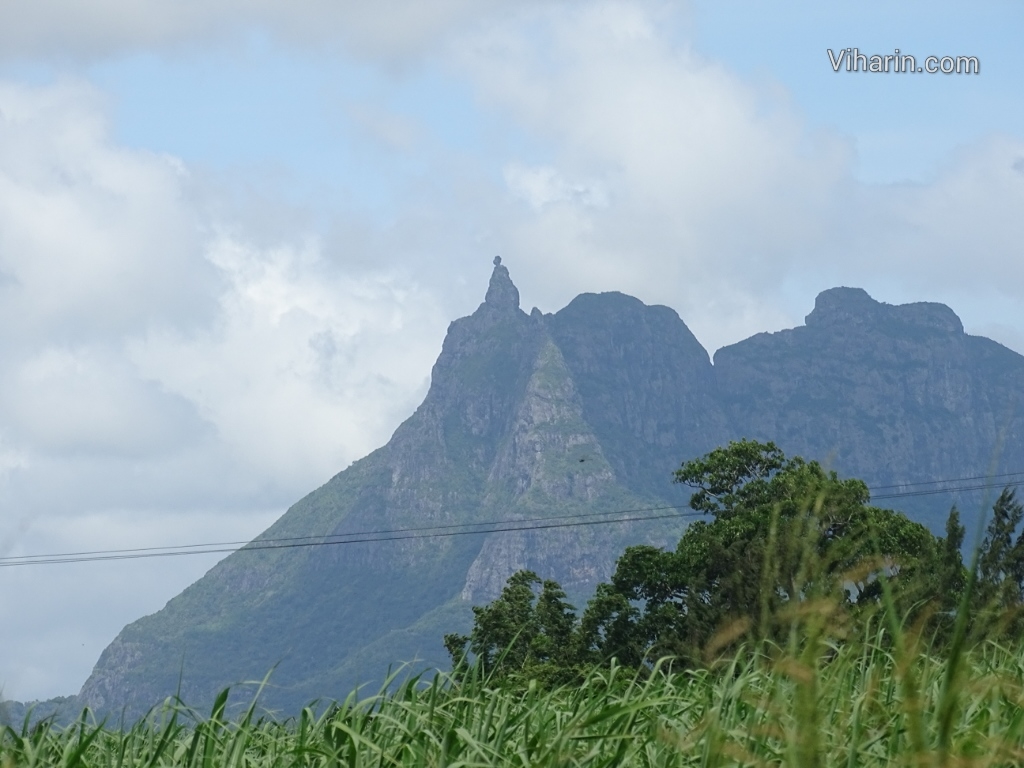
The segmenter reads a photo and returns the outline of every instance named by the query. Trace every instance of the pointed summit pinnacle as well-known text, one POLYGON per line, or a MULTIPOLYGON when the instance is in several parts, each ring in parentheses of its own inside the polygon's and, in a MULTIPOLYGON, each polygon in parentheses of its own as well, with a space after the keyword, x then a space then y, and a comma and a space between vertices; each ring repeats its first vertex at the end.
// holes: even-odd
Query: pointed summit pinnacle
POLYGON ((501 264, 501 256, 496 256, 493 261, 494 267, 485 299, 485 304, 500 309, 506 309, 519 310, 519 293, 512 281, 507 268, 501 264))

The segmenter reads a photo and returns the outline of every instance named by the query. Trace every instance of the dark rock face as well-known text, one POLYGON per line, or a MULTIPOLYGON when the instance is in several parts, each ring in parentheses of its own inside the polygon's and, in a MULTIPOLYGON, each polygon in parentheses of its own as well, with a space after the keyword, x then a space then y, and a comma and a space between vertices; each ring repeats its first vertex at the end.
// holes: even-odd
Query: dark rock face
POLYGON ((583 399, 584 414, 605 447, 610 462, 624 482, 637 491, 667 493, 666 481, 680 462, 700 455, 717 445, 728 429, 716 402, 714 373, 708 354, 674 311, 664 306, 647 306, 634 298, 618 293, 582 294, 548 320, 552 337, 562 350, 583 399))
MULTIPOLYGON (((885 305, 856 288, 836 288, 820 294, 803 327, 754 337, 718 351, 713 362, 674 311, 616 293, 584 294, 553 315, 523 313, 508 270, 496 259, 485 301, 472 315, 451 323, 425 400, 386 444, 301 500, 258 539, 335 536, 353 532, 545 518, 570 521, 605 512, 687 502, 688 494, 670 482, 672 469, 732 438, 774 439, 787 453, 804 455, 874 484, 982 475, 993 467, 1024 469, 1024 358, 989 340, 966 335, 956 314, 940 304, 885 305)), ((417 658, 426 666, 446 663, 441 643, 444 632, 468 628, 471 605, 493 599, 510 573, 524 567, 560 581, 570 594, 582 600, 629 543, 673 544, 684 524, 673 520, 394 540, 279 550, 241 551, 227 558, 161 610, 126 627, 102 655, 79 698, 99 711, 138 714, 179 688, 188 703, 205 707, 223 686, 274 674, 261 700, 290 714, 315 697, 344 697, 356 684, 379 679, 390 663, 417 658)), ((938 530, 951 502, 945 497, 901 505, 938 530)))
POLYGON ((962 322, 951 309, 942 304, 925 302, 894 306, 875 301, 863 289, 840 287, 827 290, 817 296, 814 309, 805 319, 805 326, 816 328, 840 328, 854 326, 885 327, 904 325, 943 331, 954 334, 963 334, 962 322))
MULTIPOLYGON (((805 326, 772 334, 761 334, 716 352, 714 363, 719 398, 730 425, 730 435, 774 440, 788 453, 816 458, 845 474, 862 478, 872 485, 985 475, 995 467, 1018 469, 1024 466, 1024 428, 1018 403, 1024 392, 1024 358, 987 339, 966 335, 958 317, 945 305, 926 303, 893 306, 876 302, 860 289, 836 288, 820 294, 805 326)), ((938 532, 948 511, 949 501, 912 503, 907 508, 938 532)))
POLYGON ((500 259, 496 259, 495 268, 492 273, 485 299, 485 305, 497 311, 514 311, 519 309, 519 293, 512 281, 507 268, 500 264, 500 259))

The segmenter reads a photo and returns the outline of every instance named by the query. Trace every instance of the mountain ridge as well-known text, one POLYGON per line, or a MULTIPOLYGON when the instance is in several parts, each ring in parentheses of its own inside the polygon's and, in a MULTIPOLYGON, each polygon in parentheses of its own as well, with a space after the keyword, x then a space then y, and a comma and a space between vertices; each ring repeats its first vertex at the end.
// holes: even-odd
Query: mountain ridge
MULTIPOLYGON (((1024 358, 990 340, 966 335, 953 310, 938 304, 887 305, 858 288, 837 288, 820 293, 803 327, 757 335, 719 350, 711 357, 674 311, 618 293, 582 294, 556 313, 523 312, 508 269, 496 259, 484 301, 471 315, 451 322, 423 402, 386 443, 300 500, 256 540, 421 526, 442 526, 686 504, 687 493, 670 483, 672 469, 732 438, 774 439, 786 452, 820 460, 872 483, 984 474, 994 445, 1004 445, 1000 466, 1024 467, 1024 428, 1012 409, 1024 387, 1024 358)), ((315 697, 344 697, 356 684, 379 678, 388 663, 419 657, 426 666, 445 663, 440 635, 468 627, 470 605, 492 599, 510 572, 525 567, 560 581, 577 600, 608 574, 627 543, 674 544, 685 524, 677 520, 314 547, 306 550, 239 550, 156 612, 127 626, 103 653, 77 699, 97 710, 139 714, 178 687, 185 701, 202 706, 223 686, 274 674, 263 701, 288 713, 315 697)), ((914 514, 934 528, 949 509, 910 505, 914 514)))

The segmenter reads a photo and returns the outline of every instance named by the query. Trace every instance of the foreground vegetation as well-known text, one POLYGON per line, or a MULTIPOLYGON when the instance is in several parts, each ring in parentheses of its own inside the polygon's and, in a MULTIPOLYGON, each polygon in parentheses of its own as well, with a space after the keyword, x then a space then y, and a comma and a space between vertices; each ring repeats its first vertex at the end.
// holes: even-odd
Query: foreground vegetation
POLYGON ((673 552, 650 546, 630 546, 618 560, 610 582, 600 584, 580 617, 559 584, 525 570, 512 575, 501 595, 488 605, 475 607, 471 634, 450 633, 444 638, 457 677, 474 662, 493 677, 532 677, 548 684, 569 684, 612 659, 641 673, 658 660, 670 658, 674 670, 704 666, 708 647, 791 643, 794 637, 826 635, 837 642, 850 635, 863 635, 873 618, 882 614, 890 624, 910 623, 929 638, 929 648, 944 654, 965 642, 964 625, 969 617, 974 638, 1024 639, 1024 534, 1018 534, 1024 511, 1012 488, 1006 488, 995 503, 969 569, 960 556, 965 533, 955 506, 948 514, 945 537, 938 537, 900 512, 872 506, 867 486, 860 480, 843 478, 799 457, 787 458, 776 445, 743 439, 682 465, 675 480, 694 488, 689 507, 712 518, 690 523, 673 552), (806 620, 807 611, 817 611, 828 605, 827 629, 806 620))
POLYGON ((959 556, 964 532, 954 509, 942 539, 894 512, 870 507, 863 483, 840 480, 813 463, 786 459, 774 445, 742 441, 683 466, 678 476, 697 490, 690 505, 715 519, 690 526, 674 553, 637 546, 624 553, 613 576, 578 619, 558 584, 520 571, 491 605, 476 608, 472 634, 445 637, 455 665, 451 675, 407 680, 376 696, 303 711, 298 718, 282 721, 252 706, 228 717, 226 690, 205 717, 172 700, 132 727, 114 729, 84 713, 74 726, 59 729, 52 721, 5 728, 0 736, 0 768, 19 766, 523 766, 993 766, 1024 765, 1024 646, 1021 621, 1024 602, 1024 509, 1009 489, 1000 496, 969 568, 959 556))
POLYGON ((0 744, 2 766, 485 766, 701 766, 734 765, 830 766, 935 765, 1011 766, 1024 762, 1024 653, 988 642, 952 660, 895 648, 881 631, 873 642, 833 648, 823 643, 813 659, 776 648, 760 654, 742 650, 703 669, 637 679, 615 665, 593 670, 580 685, 545 690, 534 683, 521 689, 495 688, 472 674, 457 687, 441 676, 425 686, 411 680, 390 694, 356 702, 354 698, 317 716, 310 709, 288 723, 259 718, 257 707, 229 722, 220 705, 205 719, 170 704, 128 730, 106 728, 85 719, 64 731, 44 723, 31 730, 6 729, 0 744))

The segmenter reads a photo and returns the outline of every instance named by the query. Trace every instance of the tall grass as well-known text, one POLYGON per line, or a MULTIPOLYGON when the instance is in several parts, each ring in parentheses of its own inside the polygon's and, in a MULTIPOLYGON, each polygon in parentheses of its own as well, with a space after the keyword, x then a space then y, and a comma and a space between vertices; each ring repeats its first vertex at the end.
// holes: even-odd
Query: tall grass
POLYGON ((617 667, 594 671, 580 686, 545 690, 535 684, 516 690, 495 687, 473 676, 456 687, 442 675, 428 683, 414 679, 368 700, 352 698, 318 715, 310 708, 285 723, 260 715, 254 703, 240 718, 226 718, 223 695, 208 716, 200 717, 179 702, 170 702, 130 728, 116 729, 91 722, 88 714, 64 730, 45 722, 33 728, 6 729, 0 742, 0 766, 19 766, 465 766, 791 766, 1012 766, 1024 763, 1024 651, 988 642, 961 653, 956 688, 950 691, 946 675, 951 659, 916 652, 904 656, 881 629, 873 640, 836 646, 825 642, 813 658, 770 647, 753 654, 744 649, 702 670, 638 678, 617 667))

